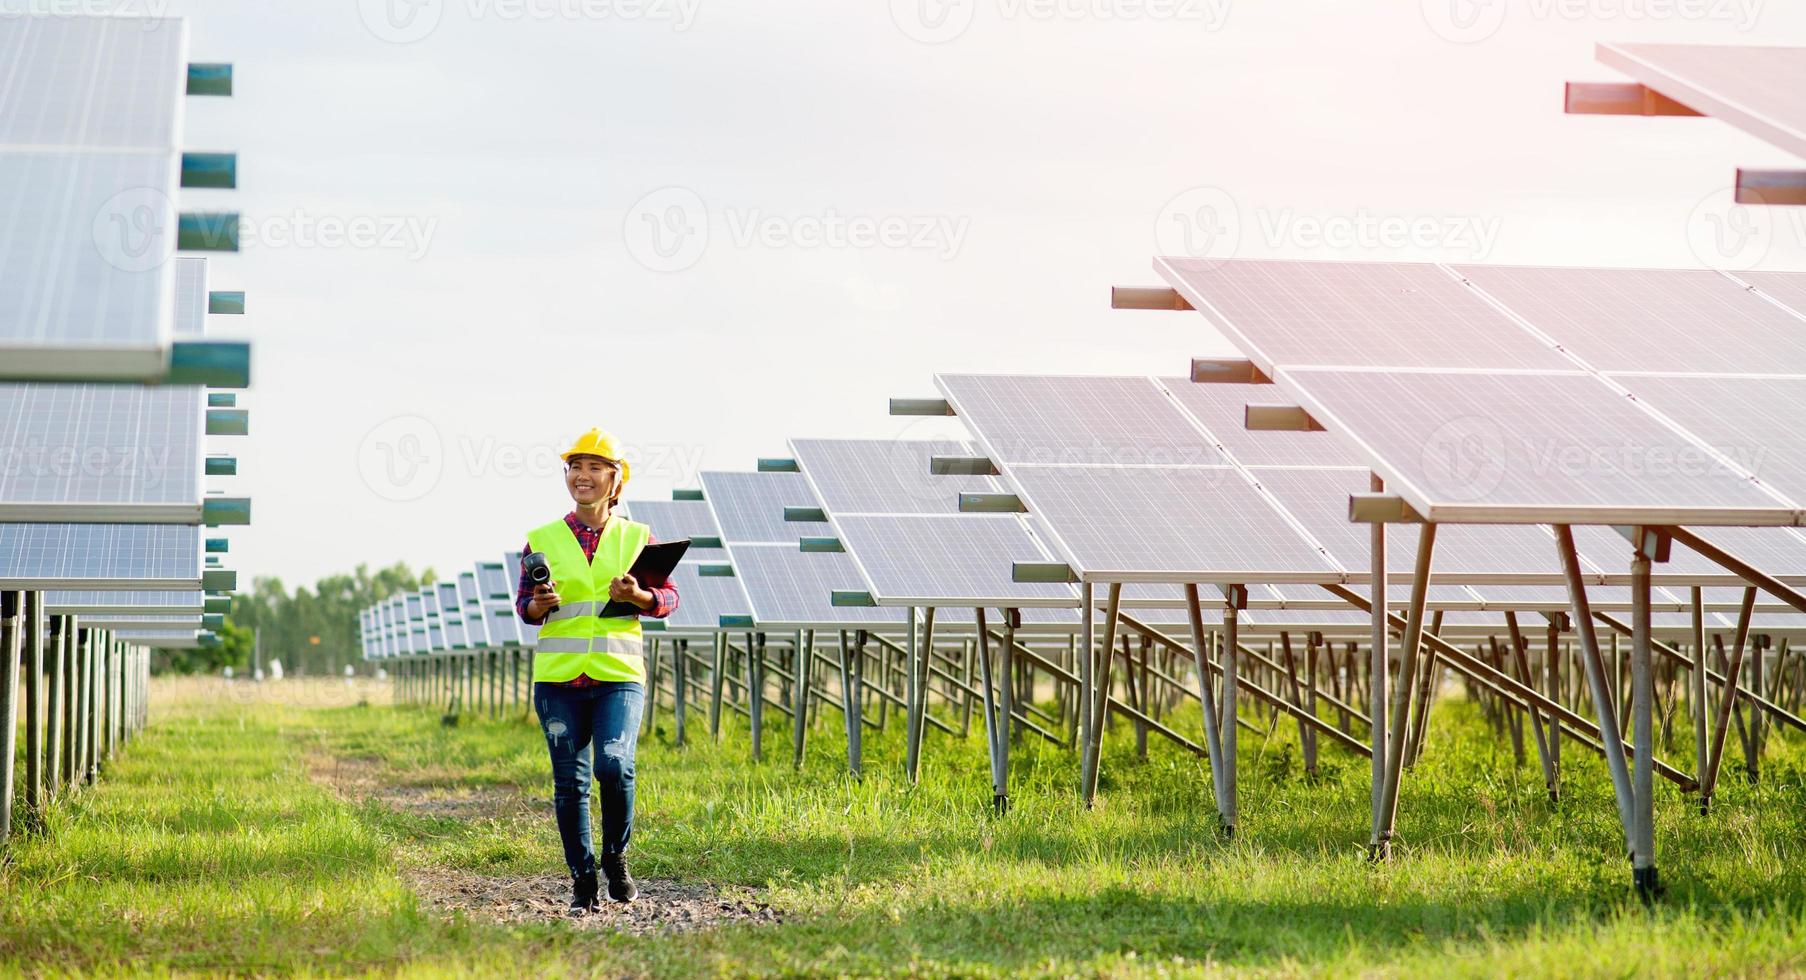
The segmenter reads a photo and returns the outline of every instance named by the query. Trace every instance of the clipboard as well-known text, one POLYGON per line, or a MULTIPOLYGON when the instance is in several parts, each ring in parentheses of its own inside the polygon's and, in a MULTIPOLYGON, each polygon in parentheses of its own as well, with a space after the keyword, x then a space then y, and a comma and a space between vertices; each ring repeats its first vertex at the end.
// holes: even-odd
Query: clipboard
MULTIPOLYGON (((642 583, 646 580, 668 581, 675 568, 691 544, 690 538, 663 541, 644 546, 630 568, 628 573, 642 583)), ((606 618, 635 617, 644 611, 631 603, 615 601, 611 599, 597 615, 606 618)))

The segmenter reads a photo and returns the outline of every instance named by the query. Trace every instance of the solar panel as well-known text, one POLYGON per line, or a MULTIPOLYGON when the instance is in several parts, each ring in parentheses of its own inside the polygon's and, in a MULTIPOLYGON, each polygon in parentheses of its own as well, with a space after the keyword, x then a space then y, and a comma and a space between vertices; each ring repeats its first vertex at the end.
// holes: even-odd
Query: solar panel
POLYGON ((1798 408, 1806 394, 1806 379, 1690 377, 1672 376, 1621 379, 1637 397, 1749 471, 1765 484, 1796 502, 1806 501, 1806 443, 1801 440, 1798 408))
POLYGON ((704 471, 700 476, 706 498, 722 531, 734 571, 753 618, 762 626, 853 625, 901 622, 901 610, 832 606, 829 599, 834 590, 859 590, 864 583, 850 556, 843 552, 802 552, 797 545, 801 536, 832 536, 832 527, 827 523, 782 521, 785 506, 818 507, 818 502, 800 472, 733 473, 704 471))
POLYGON ((1275 365, 1333 365, 1410 368, 1484 368, 1494 370, 1565 370, 1574 366, 1559 353, 1524 330, 1445 270, 1431 264, 1257 260, 1220 261, 1162 257, 1155 260, 1155 270, 1271 377, 1275 365))
POLYGON ((817 502, 799 472, 715 472, 701 473, 704 494, 726 543, 745 542, 783 542, 794 544, 802 537, 832 534, 829 524, 818 522, 785 522, 784 509, 789 506, 816 506, 817 502))
POLYGON ((1168 378, 1159 382, 1205 430, 1214 441, 1244 466, 1308 466, 1315 467, 1360 466, 1365 474, 1365 466, 1335 437, 1323 431, 1249 431, 1245 424, 1245 409, 1248 404, 1269 404, 1284 400, 1273 386, 1244 384, 1198 384, 1184 378, 1168 378))
POLYGON ((208 308, 207 263, 203 258, 182 256, 174 259, 174 297, 172 329, 174 336, 182 338, 199 338, 205 335, 205 320, 208 308))
POLYGON ((1072 586, 1053 584, 1022 584, 1011 581, 1012 561, 1048 561, 1050 556, 1015 518, 974 515, 922 516, 871 515, 836 517, 842 539, 866 575, 873 595, 892 601, 911 600, 911 605, 943 605, 947 599, 966 600, 964 604, 1002 607, 1045 605, 1074 606, 1078 598, 1072 586))
POLYGON ((1806 273, 1790 272, 1757 272, 1752 271, 1738 273, 1738 278, 1744 280, 1775 301, 1783 304, 1796 314, 1806 317, 1806 273))
POLYGON ((1704 270, 1597 269, 1463 265, 1454 269, 1599 371, 1645 371, 1806 373, 1806 321, 1754 294, 1722 273, 1704 270))
POLYGON ((981 435, 989 457, 999 465, 1094 465, 1149 466, 1223 465, 1227 462, 1150 379, 1143 377, 1052 377, 989 375, 938 375, 936 381, 961 418, 981 435))
POLYGON ((172 197, 176 166, 172 157, 64 152, 20 152, 0 148, 0 288, 0 350, 6 353, 5 377, 80 374, 85 366, 98 367, 101 377, 161 374, 172 329, 171 282, 176 220, 172 197))
POLYGON ((1000 486, 994 479, 980 476, 936 476, 929 471, 934 456, 972 456, 981 454, 971 443, 951 440, 810 440, 792 440, 790 446, 810 485, 830 514, 876 513, 891 514, 958 514, 958 493, 970 491, 997 491, 1000 486))
POLYGON ((123 385, 0 384, 0 479, 0 520, 200 522, 202 390, 199 386, 146 387, 123 385))
POLYGON ((418 591, 405 594, 404 601, 407 614, 407 625, 408 641, 410 652, 417 655, 431 652, 428 642, 425 605, 418 591))
POLYGON ((391 635, 391 647, 397 656, 412 654, 412 639, 408 621, 405 597, 395 596, 390 599, 387 605, 388 624, 391 635))
POLYGON ((1185 468, 1027 467, 1010 472, 1031 512, 1039 516, 1064 545, 1064 550, 1081 574, 1100 573, 1109 579, 1230 582, 1335 581, 1340 573, 1232 468, 1185 468))
MULTIPOLYGON (((1268 470, 1257 471, 1256 477, 1344 568, 1356 573, 1369 571, 1370 526, 1349 522, 1348 496, 1368 491, 1370 481, 1366 472, 1349 470, 1268 470)), ((1509 576, 1542 576, 1555 583, 1562 579, 1555 539, 1544 527, 1529 525, 1450 525, 1439 528, 1433 560, 1433 578, 1444 581, 1487 581, 1509 576)), ((1389 528, 1387 555, 1389 572, 1408 575, 1414 568, 1419 528, 1406 523, 1389 528)))
POLYGON ((160 591, 200 588, 202 562, 201 528, 175 525, 42 524, 0 524, 0 588, 20 590, 69 589, 92 590, 143 589, 160 591))
POLYGON ((736 576, 745 590, 755 621, 762 627, 843 626, 894 624, 903 622, 902 610, 894 608, 860 607, 833 607, 829 600, 833 590, 858 590, 864 582, 846 553, 805 553, 789 546, 754 546, 742 544, 730 547, 736 576))
POLYGON ((54 615, 73 615, 149 611, 181 612, 197 615, 203 613, 204 603, 203 593, 197 590, 157 591, 136 591, 53 590, 45 592, 44 603, 47 613, 54 615))
POLYGON ((462 572, 457 577, 456 586, 467 643, 473 647, 488 647, 492 645, 488 629, 487 618, 483 610, 474 572, 462 572))
POLYGON ((199 631, 191 629, 159 630, 148 630, 135 629, 117 631, 114 638, 126 642, 166 648, 181 648, 198 646, 199 631))
POLYGON ((0 174, 0 370, 0 377, 19 379, 38 377, 151 378, 166 371, 171 332, 171 254, 175 242, 179 128, 186 73, 186 33, 182 21, 131 17, 12 16, 0 24, 0 174))
POLYGON ((1587 374, 1507 375, 1477 373, 1397 373, 1330 370, 1286 371, 1280 376, 1306 397, 1308 410, 1329 429, 1354 436, 1393 491, 1401 494, 1429 520, 1449 522, 1748 524, 1792 524, 1794 509, 1776 499, 1587 374))
MULTIPOLYGON (((510 577, 511 581, 506 594, 506 600, 511 611, 516 596, 515 589, 520 577, 522 568, 522 554, 517 551, 507 551, 503 557, 503 568, 510 577)), ((516 616, 514 620, 514 629, 520 643, 527 648, 535 646, 540 627, 523 622, 516 616)))
POLYGON ((514 596, 516 583, 511 580, 505 566, 501 563, 493 562, 479 562, 475 569, 479 589, 485 600, 500 599, 511 602, 514 596))
POLYGON ((201 617, 197 614, 119 613, 108 613, 82 617, 81 626, 89 628, 112 629, 198 629, 202 627, 201 617))
POLYGON ((748 616, 752 612, 742 585, 735 577, 717 576, 703 576, 698 573, 698 563, 686 561, 681 563, 674 572, 671 580, 680 594, 679 606, 665 621, 667 630, 716 630, 723 616, 748 616))
MULTIPOLYGON (((655 539, 665 541, 699 537, 720 537, 720 532, 707 502, 698 500, 623 500, 626 515, 632 520, 646 524, 655 539)), ((719 548, 699 547, 694 541, 685 554, 685 560, 699 560, 724 561, 725 551, 719 548)))
POLYGON ((0 80, 0 146, 52 146, 151 150, 176 148, 187 57, 186 30, 180 18, 21 16, 14 14, 0 22, 0 63, 9 67, 0 80))
POLYGON ((1710 116, 1800 156, 1806 156, 1806 107, 1798 95, 1806 89, 1806 48, 1635 43, 1598 45, 1597 59, 1646 86, 1702 114, 1710 116))

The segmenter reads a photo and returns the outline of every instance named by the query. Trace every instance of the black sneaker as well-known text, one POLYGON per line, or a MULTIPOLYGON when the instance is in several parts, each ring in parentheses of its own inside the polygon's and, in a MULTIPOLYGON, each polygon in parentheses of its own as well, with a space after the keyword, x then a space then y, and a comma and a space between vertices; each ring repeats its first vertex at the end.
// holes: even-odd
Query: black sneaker
POLYGON ((599 906, 598 898, 599 886, 597 874, 593 872, 574 876, 574 890, 568 913, 573 916, 580 916, 597 910, 599 906))
POLYGON ((604 854, 601 858, 601 866, 607 878, 609 898, 618 902, 631 902, 638 896, 637 886, 628 871, 622 854, 604 854))

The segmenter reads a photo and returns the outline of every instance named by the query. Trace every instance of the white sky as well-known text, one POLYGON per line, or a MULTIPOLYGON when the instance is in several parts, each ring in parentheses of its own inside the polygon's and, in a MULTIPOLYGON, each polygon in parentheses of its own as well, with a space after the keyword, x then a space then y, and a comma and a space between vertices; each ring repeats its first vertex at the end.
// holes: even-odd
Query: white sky
MULTIPOLYGON (((1183 221, 1204 205, 1233 209, 1235 255, 1697 266, 1736 167, 1801 163, 1714 120, 1563 116, 1564 80, 1622 80, 1592 58, 1596 39, 1806 44, 1806 4, 1777 0, 775 0, 340 0, 300 3, 135 0, 134 10, 189 16, 192 59, 235 63, 236 97, 189 100, 188 147, 240 153, 240 191, 184 191, 184 207, 234 206, 245 214, 245 251, 213 262, 212 287, 248 291, 249 316, 210 318, 214 333, 253 340, 252 437, 214 442, 240 456, 242 476, 212 483, 253 498, 254 525, 233 532, 231 566, 297 584, 362 563, 432 565, 442 573, 494 558, 568 505, 550 452, 593 424, 613 429, 638 455, 630 496, 665 497, 702 468, 751 468, 756 456, 785 454, 785 438, 938 434, 935 426, 886 417, 887 396, 932 394, 934 371, 1179 374, 1191 355, 1228 350, 1195 315, 1109 311, 1111 284, 1154 284, 1150 256, 1185 247, 1183 221), (823 221, 858 217, 926 235, 932 247, 815 241, 823 221), (1418 221, 1430 237, 1406 246, 1325 246, 1314 230, 1418 221), (402 247, 326 240, 321 221, 381 230, 402 247), (1457 22, 1487 37, 1456 44, 1457 22)), ((1806 269, 1806 208, 1766 212, 1734 264, 1806 269)))

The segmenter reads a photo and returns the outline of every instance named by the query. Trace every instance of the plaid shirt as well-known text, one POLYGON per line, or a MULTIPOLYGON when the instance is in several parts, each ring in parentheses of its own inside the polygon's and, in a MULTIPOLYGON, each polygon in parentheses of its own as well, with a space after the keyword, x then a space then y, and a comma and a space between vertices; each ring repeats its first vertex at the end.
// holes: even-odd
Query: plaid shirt
MULTIPOLYGON (((667 618, 678 606, 678 593, 676 587, 667 580, 654 581, 640 581, 640 586, 650 592, 654 598, 653 606, 641 615, 659 619, 667 618)), ((565 522, 572 531, 581 547, 586 559, 592 560, 602 532, 602 528, 592 528, 582 522, 573 511, 565 516, 565 522)), ((545 617, 535 618, 528 615, 527 608, 533 596, 534 586, 523 568, 520 573, 517 589, 516 610, 520 619, 528 624, 538 626, 543 624, 545 617)), ((572 686, 585 686, 602 683, 580 673, 574 680, 562 683, 572 686)), ((523 556, 533 551, 528 543, 520 549, 523 556)), ((656 543, 649 533, 647 544, 656 543)))

